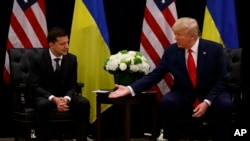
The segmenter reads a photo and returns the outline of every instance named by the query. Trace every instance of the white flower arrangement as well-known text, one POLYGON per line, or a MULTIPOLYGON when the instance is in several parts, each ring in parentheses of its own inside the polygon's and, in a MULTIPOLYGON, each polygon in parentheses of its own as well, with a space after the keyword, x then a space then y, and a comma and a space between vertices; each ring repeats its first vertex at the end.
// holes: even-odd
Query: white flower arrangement
POLYGON ((126 72, 127 73, 136 73, 144 75, 148 74, 150 70, 150 66, 146 58, 138 51, 132 51, 122 50, 117 53, 110 56, 105 60, 104 69, 110 73, 113 74, 122 73, 126 72))

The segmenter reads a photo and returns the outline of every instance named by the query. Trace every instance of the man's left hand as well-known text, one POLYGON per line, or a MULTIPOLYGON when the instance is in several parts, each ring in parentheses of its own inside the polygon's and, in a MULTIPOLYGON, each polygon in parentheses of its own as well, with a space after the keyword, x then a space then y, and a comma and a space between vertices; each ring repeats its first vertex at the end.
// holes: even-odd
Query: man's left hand
POLYGON ((197 118, 198 118, 204 115, 206 112, 209 106, 208 103, 203 101, 204 102, 202 102, 196 107, 195 108, 193 111, 194 112, 192 116, 192 117, 197 118))

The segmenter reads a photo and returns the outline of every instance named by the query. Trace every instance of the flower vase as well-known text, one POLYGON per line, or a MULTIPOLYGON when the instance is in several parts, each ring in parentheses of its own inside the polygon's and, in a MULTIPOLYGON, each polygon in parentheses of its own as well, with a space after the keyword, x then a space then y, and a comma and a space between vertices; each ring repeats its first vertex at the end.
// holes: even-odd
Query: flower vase
POLYGON ((115 80, 116 84, 122 85, 126 86, 131 84, 141 77, 141 75, 134 73, 136 74, 130 73, 119 73, 115 74, 115 80))

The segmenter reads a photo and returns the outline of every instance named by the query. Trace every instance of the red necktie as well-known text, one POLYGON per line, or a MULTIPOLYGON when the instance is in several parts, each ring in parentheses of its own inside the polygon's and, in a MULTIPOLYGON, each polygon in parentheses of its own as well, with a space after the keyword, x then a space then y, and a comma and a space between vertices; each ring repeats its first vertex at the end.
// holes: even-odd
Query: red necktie
POLYGON ((191 80, 194 87, 195 89, 196 85, 196 68, 193 56, 192 55, 192 50, 190 49, 189 48, 188 53, 187 64, 189 76, 191 80))
MULTIPOLYGON (((193 56, 192 55, 192 50, 190 49, 188 49, 188 53, 187 64, 189 76, 191 80, 194 87, 195 89, 196 87, 196 68, 193 56)), ((194 108, 195 107, 200 103, 200 101, 197 97, 195 101, 193 104, 194 108)))

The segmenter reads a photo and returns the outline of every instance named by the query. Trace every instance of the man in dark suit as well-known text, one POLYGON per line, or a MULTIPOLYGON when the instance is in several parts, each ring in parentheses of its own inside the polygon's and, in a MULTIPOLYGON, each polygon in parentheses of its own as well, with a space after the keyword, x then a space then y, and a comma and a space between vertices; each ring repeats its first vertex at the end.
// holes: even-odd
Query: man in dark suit
POLYGON ((215 131, 214 136, 214 141, 229 141, 229 125, 232 109, 232 101, 230 95, 225 89, 225 85, 228 79, 226 67, 222 45, 211 41, 200 38, 200 31, 196 20, 188 17, 184 17, 179 19, 178 19, 172 28, 175 35, 176 42, 166 48, 160 62, 154 70, 150 73, 132 84, 128 86, 116 85, 117 89, 116 91, 110 93, 109 98, 115 98, 124 96, 130 94, 134 95, 148 89, 153 85, 160 81, 167 73, 171 73, 174 78, 174 83, 170 91, 162 97, 160 103, 164 134, 164 138, 166 138, 170 141, 178 141, 178 133, 177 131, 178 119, 184 116, 196 118, 200 118, 206 114, 212 118, 212 124, 216 125, 213 131, 215 131), (190 55, 192 55, 194 68, 194 80, 189 74, 190 69, 188 67, 189 49, 192 50, 190 55))
POLYGON ((87 127, 89 123, 90 106, 89 102, 85 97, 79 96, 73 96, 76 90, 77 82, 77 60, 76 56, 68 52, 69 45, 68 43, 69 41, 67 33, 62 28, 54 27, 49 31, 47 39, 49 45, 49 49, 45 49, 43 53, 37 56, 32 62, 30 76, 30 82, 32 90, 35 95, 34 102, 35 107, 36 129, 36 134, 39 141, 49 141, 49 123, 48 119, 50 110, 52 109, 56 109, 60 112, 70 111, 74 112, 75 118, 75 129, 77 137, 76 141, 87 141, 87 127), (58 65, 57 63, 55 60, 58 60, 58 65))

